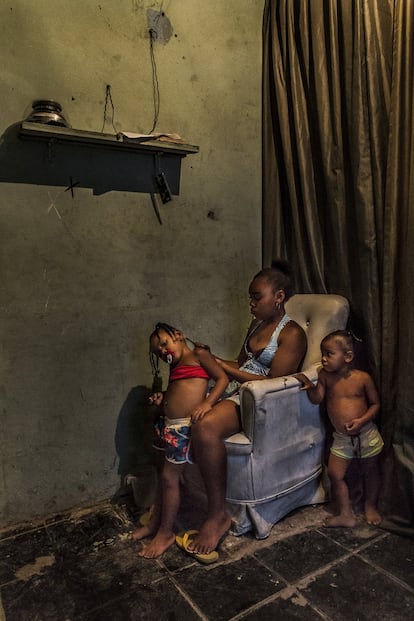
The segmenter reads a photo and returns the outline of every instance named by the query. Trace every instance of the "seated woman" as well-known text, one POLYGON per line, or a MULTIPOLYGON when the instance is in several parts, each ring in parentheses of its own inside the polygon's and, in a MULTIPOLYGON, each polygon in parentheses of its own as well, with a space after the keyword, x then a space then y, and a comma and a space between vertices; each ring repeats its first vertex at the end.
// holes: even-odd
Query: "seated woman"
POLYGON ((221 538, 230 529, 231 519, 226 510, 225 500, 227 471, 227 457, 224 439, 241 430, 240 405, 238 388, 241 383, 251 380, 262 380, 291 374, 297 371, 305 355, 307 346, 306 337, 303 329, 286 315, 284 305, 292 294, 292 285, 289 265, 282 260, 273 261, 271 267, 262 269, 253 279, 249 288, 250 308, 254 319, 251 324, 237 361, 226 361, 216 357, 218 362, 232 381, 233 392, 218 403, 200 420, 192 426, 192 450, 206 488, 208 503, 207 517, 198 534, 189 547, 191 551, 199 553, 209 553, 216 548, 221 538))

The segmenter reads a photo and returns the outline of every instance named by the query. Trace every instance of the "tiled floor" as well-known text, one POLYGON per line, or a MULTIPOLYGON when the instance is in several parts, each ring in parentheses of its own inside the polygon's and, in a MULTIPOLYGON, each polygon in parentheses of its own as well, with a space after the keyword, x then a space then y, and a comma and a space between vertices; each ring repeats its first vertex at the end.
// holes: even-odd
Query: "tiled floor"
POLYGON ((128 539, 127 534, 131 527, 130 512, 125 507, 108 504, 94 509, 51 520, 43 524, 2 534, 0 541, 0 621, 225 621, 242 619, 250 621, 387 620, 414 619, 414 541, 367 525, 362 520, 355 529, 326 529, 321 524, 327 510, 321 506, 304 508, 277 523, 268 539, 259 541, 250 536, 236 537, 229 535, 221 545, 219 563, 208 566, 201 565, 174 545, 160 559, 153 561, 142 559, 136 554, 141 544, 128 539))

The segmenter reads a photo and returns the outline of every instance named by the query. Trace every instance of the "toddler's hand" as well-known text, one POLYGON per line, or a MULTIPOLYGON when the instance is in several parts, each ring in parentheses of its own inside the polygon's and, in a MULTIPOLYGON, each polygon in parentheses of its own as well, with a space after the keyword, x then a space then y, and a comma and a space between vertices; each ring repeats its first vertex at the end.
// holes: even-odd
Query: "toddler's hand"
POLYGON ((164 395, 163 394, 162 392, 154 392, 149 398, 149 404, 152 405, 160 406, 163 400, 164 395))
POLYGON ((360 430, 361 426, 361 422, 359 418, 355 418, 344 425, 346 432, 347 432, 352 435, 353 434, 357 434, 360 430))
POLYGON ((294 377, 302 383, 302 388, 301 386, 300 390, 307 390, 312 387, 313 387, 313 384, 305 374, 301 373, 296 373, 298 374, 293 374, 293 378, 294 377))

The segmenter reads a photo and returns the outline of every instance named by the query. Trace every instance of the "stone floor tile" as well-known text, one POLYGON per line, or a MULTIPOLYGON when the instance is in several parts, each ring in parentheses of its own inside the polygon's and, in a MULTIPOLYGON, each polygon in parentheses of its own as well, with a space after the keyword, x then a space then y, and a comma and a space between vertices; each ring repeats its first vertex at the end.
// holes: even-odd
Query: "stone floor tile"
POLYGON ((255 552, 255 557, 261 561, 268 567, 284 578, 287 582, 291 583, 342 556, 347 552, 336 543, 314 530, 297 534, 282 540, 268 547, 262 549, 255 552))
POLYGON ((94 515, 75 524, 71 522, 63 523, 17 537, 14 541, 3 541, 0 545, 8 544, 11 563, 9 572, 13 579, 0 588, 7 620, 20 621, 51 619, 56 620, 76 619, 78 615, 90 609, 161 579, 167 571, 157 562, 150 562, 138 556, 139 545, 120 533, 119 525, 101 515, 94 515), (9 548, 12 543, 15 549, 9 548))
POLYGON ((42 528, 20 534, 18 537, 13 537, 0 541, 0 586, 8 582, 16 579, 16 573, 23 567, 30 564, 35 564, 37 558, 44 557, 53 556, 54 550, 53 542, 51 542, 46 531, 42 528))
POLYGON ((352 556, 332 567, 326 572, 303 581, 298 587, 303 596, 324 613, 336 621, 373 621, 401 621, 405 619, 412 619, 412 613, 414 609, 414 594, 380 572, 371 567, 357 556, 352 556))
POLYGON ((290 593, 284 597, 283 594, 273 601, 255 610, 243 617, 243 621, 322 621, 326 621, 326 617, 322 617, 316 610, 314 610, 304 597, 297 593, 290 593))
POLYGON ((285 587, 285 583, 278 580, 251 556, 231 563, 221 563, 217 565, 205 567, 192 567, 174 574, 174 578, 183 590, 209 620, 214 621, 226 621, 285 587))
POLYGON ((359 553, 362 557, 372 562, 396 576, 414 589, 414 540, 389 533, 386 537, 374 542, 367 548, 359 553))
POLYGON ((365 521, 359 520, 357 524, 354 528, 337 528, 323 527, 316 529, 322 534, 343 546, 349 550, 354 550, 364 544, 384 535, 384 531, 374 526, 368 525, 365 521))
POLYGON ((80 621, 195 621, 199 621, 201 618, 189 603, 166 578, 151 585, 142 586, 138 590, 134 590, 124 597, 113 600, 106 605, 81 616, 80 621))

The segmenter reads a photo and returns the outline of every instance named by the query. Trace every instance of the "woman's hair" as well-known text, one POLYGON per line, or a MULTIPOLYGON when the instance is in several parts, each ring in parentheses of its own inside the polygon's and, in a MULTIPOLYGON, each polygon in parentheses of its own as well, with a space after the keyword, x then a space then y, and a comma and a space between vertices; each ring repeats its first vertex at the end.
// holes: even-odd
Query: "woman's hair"
POLYGON ((264 268, 255 275, 254 278, 260 277, 265 278, 271 285, 274 291, 275 292, 281 289, 285 292, 285 300, 287 301, 294 293, 293 289, 292 274, 290 266, 288 262, 282 259, 274 259, 270 267, 264 268))

